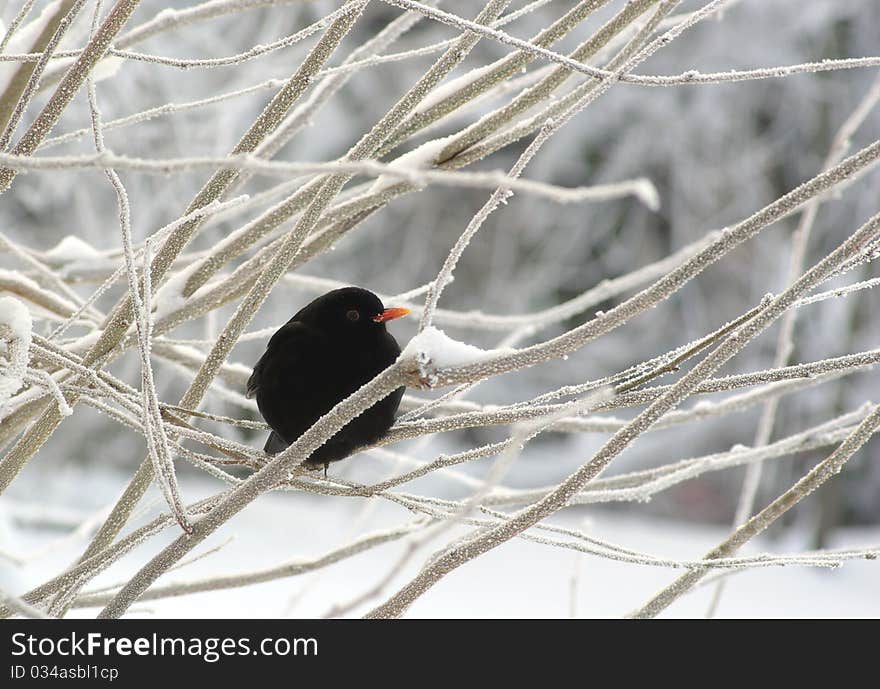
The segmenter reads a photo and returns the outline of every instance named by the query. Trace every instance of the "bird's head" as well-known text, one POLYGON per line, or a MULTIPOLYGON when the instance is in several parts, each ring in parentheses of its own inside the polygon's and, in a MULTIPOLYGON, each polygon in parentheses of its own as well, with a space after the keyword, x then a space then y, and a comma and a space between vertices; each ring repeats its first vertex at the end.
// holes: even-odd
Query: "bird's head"
POLYGON ((407 315, 410 310, 403 308, 385 308, 380 299, 370 291, 355 287, 348 287, 331 291, 315 300, 301 310, 294 319, 320 329, 325 332, 345 334, 383 332, 388 321, 407 315))

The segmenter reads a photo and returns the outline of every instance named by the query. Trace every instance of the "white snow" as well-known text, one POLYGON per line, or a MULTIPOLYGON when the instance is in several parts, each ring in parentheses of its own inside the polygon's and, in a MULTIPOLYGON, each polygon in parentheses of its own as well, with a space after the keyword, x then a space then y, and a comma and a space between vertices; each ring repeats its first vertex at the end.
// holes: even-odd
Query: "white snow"
POLYGON ((487 65, 475 68, 457 77, 439 85, 426 96, 418 105, 415 109, 415 112, 423 112, 429 109, 450 95, 458 91, 463 89, 496 67, 504 59, 501 59, 487 65))
POLYGON ((28 363, 28 351, 31 343, 32 321, 31 316, 26 306, 17 299, 9 296, 0 298, 0 339, 7 342, 7 356, 10 362, 0 372, 0 409, 11 396, 21 388, 28 363))
MULTIPOLYGON (((54 292, 50 292, 42 287, 35 281, 18 271, 4 269, 0 269, 0 281, 12 286, 8 291, 16 293, 16 287, 23 289, 22 296, 40 295, 46 302, 52 303, 73 313, 78 307, 72 302, 54 292)), ((47 317, 57 317, 57 315, 45 308, 39 303, 31 302, 33 317, 39 319, 47 317)), ((5 291, 1 286, 0 291, 5 291)))
POLYGON ((71 352, 76 353, 81 355, 86 353, 99 339, 102 331, 96 329, 82 336, 78 337, 69 344, 68 348, 71 352))
POLYGON ((190 276, 199 265, 197 261, 189 266, 175 273, 153 294, 152 300, 155 320, 159 320, 185 306, 186 302, 183 292, 185 286, 190 276))
MULTIPOLYGON (((680 574, 680 570, 634 565, 514 539, 446 576, 410 608, 407 618, 566 617, 619 617, 634 609, 680 574), (573 612, 571 579, 579 568, 573 612)), ((358 535, 392 527, 404 521, 398 507, 380 502, 366 517, 351 499, 275 493, 262 498, 237 515, 224 529, 210 537, 197 553, 236 537, 219 551, 169 574, 159 585, 271 567, 295 558, 309 560, 348 543, 358 535)), ((137 603, 130 617, 160 618, 321 616, 334 604, 350 601, 372 587, 405 552, 404 540, 378 547, 312 573, 240 588, 137 603)), ((44 494, 52 495, 51 510, 80 513, 82 518, 112 503, 126 477, 106 469, 72 469, 50 473, 47 480, 34 473, 19 480, 0 514, 0 548, 18 556, 44 553, 20 566, 0 560, 0 578, 8 591, 20 594, 52 577, 81 555, 89 537, 83 533, 52 547, 64 535, 54 528, 29 526, 12 517, 28 505, 45 506, 44 494), (87 496, 76 487, 90 486, 87 496)), ((765 568, 730 576, 718 617, 878 617, 877 561, 853 560, 834 570, 791 566, 765 568)), ((729 534, 729 529, 661 518, 632 508, 625 512, 591 508, 555 516, 554 525, 584 529, 584 517, 589 517, 589 534, 634 549, 669 558, 697 558, 729 534)), ((137 549, 89 584, 90 589, 128 579, 155 551, 152 546, 137 549)), ((701 586, 672 605, 662 616, 668 618, 703 617, 714 587, 701 586)), ((794 552, 803 548, 809 534, 798 532, 776 541, 761 537, 744 547, 742 554, 794 552)), ((382 594, 349 614, 355 617, 384 599, 413 576, 436 544, 423 546, 382 594)), ((858 547, 880 541, 880 527, 839 529, 830 547, 858 547)), ((184 489, 196 499, 216 491, 216 484, 202 478, 184 477, 184 489)), ((71 617, 95 617, 97 608, 74 608, 71 617)), ((146 502, 159 496, 153 487, 146 502)))
POLYGON ((21 286, 33 291, 38 292, 43 291, 39 284, 19 271, 13 270, 9 270, 0 268, 0 281, 11 283, 19 283, 21 286))
POLYGON ((86 261, 101 257, 101 253, 89 244, 76 236, 71 235, 67 235, 57 244, 43 254, 44 258, 48 259, 53 262, 64 264, 79 261, 86 261))
POLYGON ((10 329, 11 334, 11 338, 18 340, 30 345, 32 322, 30 314, 26 306, 16 298, 7 296, 0 298, 0 327, 5 326, 10 329))
MULTIPOLYGON (((572 577, 579 568, 574 614, 580 617, 619 617, 639 606, 682 571, 629 564, 514 538, 448 575, 412 606, 406 617, 566 617, 571 613, 572 577)), ((195 552, 202 553, 235 537, 219 551, 168 574, 159 585, 276 566, 291 559, 310 560, 350 542, 358 536, 402 524, 408 520, 401 508, 388 502, 371 503, 368 510, 349 498, 298 494, 270 494, 249 505, 195 552)), ((80 556, 89 539, 89 530, 73 531, 75 524, 112 504, 129 477, 109 467, 76 466, 58 462, 42 473, 29 465, 0 505, 0 550, 26 560, 21 566, 0 557, 0 585, 18 595, 54 576, 80 556), (22 518, 35 511, 69 521, 66 532, 22 518)), ((403 540, 372 549, 317 571, 251 586, 137 603, 131 617, 313 617, 323 615, 334 604, 353 600, 386 576, 389 568, 407 551, 403 540)), ((834 570, 792 566, 763 568, 730 576, 718 617, 878 617, 877 560, 853 560, 834 570)), ((624 511, 594 507, 571 509, 552 517, 553 525, 579 529, 624 547, 674 559, 697 559, 729 534, 728 527, 661 518, 633 504, 624 511)), ((744 546, 741 555, 799 552, 807 548, 811 535, 804 529, 794 529, 775 541, 761 536, 744 546)), ((157 542, 134 550, 89 584, 90 589, 126 580, 154 554, 157 542)), ((355 617, 384 599, 415 574, 438 543, 423 544, 383 594, 349 613, 355 617)), ((671 606, 662 617, 703 617, 714 587, 701 586, 671 606)), ((857 548, 880 542, 880 527, 839 528, 828 547, 857 548)), ((355 481, 385 479, 387 466, 365 454, 352 462, 355 481)), ((181 488, 195 500, 217 492, 216 481, 183 474, 181 488)), ((539 464, 559 459, 556 446, 534 459, 539 464)), ((97 608, 74 608, 71 617, 95 617, 97 608)), ((143 502, 146 506, 162 499, 154 486, 143 502)), ((171 536, 170 532, 158 538, 163 545, 171 536)))
POLYGON ((433 326, 429 326, 420 333, 411 339, 401 354, 401 357, 415 357, 420 364, 432 363, 435 367, 444 368, 468 365, 514 352, 512 348, 484 350, 472 345, 455 340, 447 336, 445 332, 433 326))
MULTIPOLYGON (((434 161, 437 156, 454 137, 451 136, 434 139, 426 142, 409 152, 400 156, 389 163, 388 166, 396 170, 413 172, 416 176, 419 169, 431 169, 434 165, 434 161)), ((370 189, 368 193, 377 193, 402 181, 400 177, 385 175, 380 175, 370 189)))

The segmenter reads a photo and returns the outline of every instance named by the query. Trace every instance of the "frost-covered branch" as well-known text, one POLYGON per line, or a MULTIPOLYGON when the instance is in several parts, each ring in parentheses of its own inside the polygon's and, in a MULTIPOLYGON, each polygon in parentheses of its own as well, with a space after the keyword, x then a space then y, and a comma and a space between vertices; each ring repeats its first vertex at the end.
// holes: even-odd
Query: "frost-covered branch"
MULTIPOLYGON (((38 13, 27 0, 6 15, 12 22, 0 42, 0 185, 5 195, 0 261, 0 486, 15 529, 30 505, 33 470, 50 477, 59 446, 80 485, 128 470, 120 495, 108 508, 70 511, 52 502, 26 528, 61 528, 42 548, 5 546, 1 554, 13 568, 74 545, 83 554, 21 596, 0 601, 0 615, 64 616, 74 605, 119 618, 135 603, 211 591, 221 605, 241 587, 353 565, 352 557, 383 558, 357 585, 309 603, 328 615, 398 616, 449 572, 513 539, 622 566, 683 574, 634 614, 653 617, 695 586, 734 573, 769 567, 835 567, 880 556, 876 543, 825 550, 819 542, 787 552, 736 552, 841 468, 872 437, 880 420, 871 393, 877 362, 872 271, 880 254, 880 216, 854 223, 878 211, 872 191, 880 150, 873 124, 880 84, 862 71, 880 66, 860 13, 868 2, 818 3, 795 27, 784 21, 794 0, 769 5, 711 0, 684 6, 676 0, 578 0, 571 2, 485 0, 469 10, 442 0, 352 0, 328 5, 286 0, 211 0, 171 10, 118 0, 100 24, 101 2, 95 3, 90 35, 80 0, 52 0, 38 13), (268 426, 244 391, 254 361, 270 336, 312 297, 356 283, 414 315, 389 327, 404 351, 394 365, 343 400, 279 455, 260 450, 268 426), (733 533, 703 558, 673 556, 594 536, 586 523, 608 520, 613 502, 635 514, 672 511, 684 493, 713 491, 712 519, 728 520, 741 470, 748 472, 733 533), (269 493, 284 497, 277 509, 353 507, 342 531, 317 551, 295 527, 277 564, 228 571, 217 564, 234 548, 257 548, 251 533, 199 545, 269 493), (387 434, 322 475, 300 465, 350 420, 400 386, 409 387, 387 434), (749 519, 763 466, 765 490, 781 496, 749 519), (760 39, 737 53, 720 48, 746 26, 760 39), (99 439, 109 450, 81 466, 82 438, 99 439), (781 321, 771 362, 760 334, 781 321), (177 570, 198 560, 205 573, 178 581, 177 570), (853 28, 830 43, 818 40, 841 21, 853 28), (191 484, 208 499, 186 505, 191 484), (117 577, 93 581, 113 564, 117 577), (832 138, 826 125, 844 122, 832 138)), ((858 494, 847 504, 862 517, 877 511, 858 494)), ((869 492, 873 476, 859 475, 860 491, 869 492)))

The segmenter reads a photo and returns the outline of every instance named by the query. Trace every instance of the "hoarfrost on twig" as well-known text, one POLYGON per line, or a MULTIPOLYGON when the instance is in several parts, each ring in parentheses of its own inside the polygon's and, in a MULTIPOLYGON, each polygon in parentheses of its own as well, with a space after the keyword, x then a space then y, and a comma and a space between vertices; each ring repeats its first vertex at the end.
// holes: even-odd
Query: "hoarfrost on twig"
POLYGON ((0 297, 0 339, 6 343, 6 353, 8 360, 0 371, 0 414, 3 414, 3 407, 10 398, 23 385, 28 363, 28 351, 31 343, 32 321, 29 311, 19 300, 8 296, 0 297))

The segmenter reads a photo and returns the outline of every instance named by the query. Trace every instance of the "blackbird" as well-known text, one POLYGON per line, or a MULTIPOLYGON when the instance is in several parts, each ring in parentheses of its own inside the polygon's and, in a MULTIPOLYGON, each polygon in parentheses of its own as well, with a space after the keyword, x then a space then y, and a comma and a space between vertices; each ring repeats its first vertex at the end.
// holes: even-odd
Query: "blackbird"
MULTIPOLYGON (((329 292, 311 302, 297 313, 270 338, 265 352, 256 364, 247 385, 247 398, 256 398, 260 413, 272 429, 264 448, 265 453, 275 454, 285 449, 339 402, 358 389, 395 361, 401 350, 396 340, 386 329, 386 322, 407 315, 409 311, 403 308, 385 308, 375 293, 356 287, 347 287, 329 292)), ((310 455, 303 465, 316 468, 344 458, 358 448, 373 443, 382 437, 393 423, 404 389, 400 387, 353 419, 310 455)))

